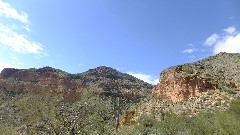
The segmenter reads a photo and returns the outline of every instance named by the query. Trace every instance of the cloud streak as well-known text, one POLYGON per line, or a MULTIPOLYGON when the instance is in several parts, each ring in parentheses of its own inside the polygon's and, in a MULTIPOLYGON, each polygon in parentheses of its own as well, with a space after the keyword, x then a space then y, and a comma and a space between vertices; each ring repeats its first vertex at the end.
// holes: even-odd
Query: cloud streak
POLYGON ((22 11, 18 11, 13 7, 9 4, 0 0, 0 17, 1 17, 8 20, 8 22, 11 22, 13 23, 12 27, 9 26, 9 23, 7 25, 3 23, 0 23, 0 45, 4 45, 5 46, 10 47, 11 50, 17 53, 26 54, 26 53, 31 54, 38 54, 38 56, 42 56, 47 55, 42 51, 44 51, 43 46, 41 43, 31 40, 28 35, 31 31, 29 25, 30 21, 28 18, 28 14, 22 11), (13 19, 14 19, 24 24, 26 26, 20 26, 11 21, 13 19), (19 30, 21 31, 16 31, 19 30))
POLYGON ((159 81, 159 79, 151 75, 144 74, 140 73, 130 72, 126 72, 129 74, 133 76, 146 82, 151 84, 156 85, 159 81))
POLYGON ((183 53, 192 53, 196 50, 194 49, 186 49, 181 52, 183 53))
POLYGON ((208 46, 212 46, 213 45, 217 42, 220 37, 219 38, 218 34, 215 33, 213 34, 205 40, 204 45, 208 46))
POLYGON ((9 4, 0 0, 0 16, 3 16, 8 18, 15 19, 23 23, 30 23, 30 21, 28 19, 28 14, 22 11, 19 12, 9 4))
POLYGON ((48 56, 45 52, 44 48, 42 44, 30 38, 31 36, 31 31, 32 31, 30 27, 32 25, 26 12, 19 10, 18 10, 8 3, 2 0, 0 0, 0 46, 2 49, 0 50, 2 55, 0 59, 0 70, 7 67, 10 68, 17 68, 21 67, 25 65, 22 59, 29 57, 30 54, 32 59, 33 58, 40 58, 44 56, 48 56), (20 56, 21 54, 21 57, 17 57, 20 56))
POLYGON ((15 31, 9 27, 4 25, 0 24, 0 44, 2 44, 6 46, 11 47, 12 50, 19 53, 27 53, 38 54, 42 53, 43 49, 41 44, 37 42, 29 40, 29 39, 26 35, 20 34, 15 31))
POLYGON ((229 34, 233 34, 236 30, 236 28, 232 26, 230 27, 229 27, 223 30, 224 31, 229 34))

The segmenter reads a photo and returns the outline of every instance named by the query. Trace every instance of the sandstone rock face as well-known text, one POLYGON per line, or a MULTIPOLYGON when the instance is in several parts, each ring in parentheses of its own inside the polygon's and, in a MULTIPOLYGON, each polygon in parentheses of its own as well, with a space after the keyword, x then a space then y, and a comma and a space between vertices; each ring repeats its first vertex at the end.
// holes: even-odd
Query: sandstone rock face
POLYGON ((216 85, 213 84, 207 80, 196 75, 188 74, 184 74, 182 70, 182 66, 177 66, 166 70, 161 73, 160 81, 159 85, 155 88, 154 93, 162 97, 169 97, 173 102, 177 102, 188 99, 195 96, 199 96, 201 92, 205 92, 211 89, 216 89, 216 85))
POLYGON ((196 62, 172 67, 163 71, 160 76, 160 83, 154 88, 153 93, 161 97, 169 97, 173 102, 177 102, 194 97, 200 96, 202 92, 206 92, 210 90, 221 89, 219 90, 229 89, 240 90, 240 54, 236 53, 220 53, 218 54, 196 62))

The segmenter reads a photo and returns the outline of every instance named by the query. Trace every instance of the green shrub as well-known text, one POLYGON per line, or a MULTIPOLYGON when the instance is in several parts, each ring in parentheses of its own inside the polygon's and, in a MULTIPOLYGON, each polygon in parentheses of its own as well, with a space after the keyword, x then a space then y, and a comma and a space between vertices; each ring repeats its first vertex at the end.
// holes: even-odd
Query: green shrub
POLYGON ((187 65, 183 65, 182 68, 183 72, 187 74, 194 74, 195 73, 193 68, 191 66, 187 65))
POLYGON ((235 116, 237 117, 235 118, 240 120, 240 98, 237 99, 232 101, 228 110, 228 112, 232 114, 234 116, 235 116))
POLYGON ((221 88, 221 89, 229 94, 237 94, 236 90, 237 92, 237 89, 236 88, 232 88, 224 86, 221 88))

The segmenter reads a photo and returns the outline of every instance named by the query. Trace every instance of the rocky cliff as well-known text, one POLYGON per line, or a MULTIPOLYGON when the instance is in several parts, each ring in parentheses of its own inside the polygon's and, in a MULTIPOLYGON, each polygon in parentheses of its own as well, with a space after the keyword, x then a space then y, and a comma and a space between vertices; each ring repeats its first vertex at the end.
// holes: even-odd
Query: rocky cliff
POLYGON ((222 91, 227 90, 240 90, 240 54, 226 53, 221 53, 196 62, 177 66, 171 67, 163 71, 160 76, 160 83, 154 89, 153 93, 161 97, 169 97, 174 103, 179 102, 194 97, 198 97, 204 92, 211 90, 215 90, 217 89, 222 91))

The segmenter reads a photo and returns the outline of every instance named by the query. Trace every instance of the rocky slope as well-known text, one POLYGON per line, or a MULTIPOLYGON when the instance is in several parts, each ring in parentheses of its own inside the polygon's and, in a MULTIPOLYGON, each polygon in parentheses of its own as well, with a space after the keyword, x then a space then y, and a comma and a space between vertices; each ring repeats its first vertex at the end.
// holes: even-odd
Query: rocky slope
POLYGON ((43 67, 45 68, 35 69, 15 69, 9 68, 3 69, 0 75, 0 88, 4 89, 4 90, 16 93, 27 92, 38 92, 42 91, 49 92, 57 91, 60 92, 64 90, 69 88, 70 89, 75 90, 81 87, 83 85, 81 84, 77 84, 73 82, 69 79, 70 77, 68 73, 49 67, 43 67))
POLYGON ((218 89, 223 90, 229 89, 240 90, 240 54, 220 53, 215 56, 212 56, 202 60, 192 63, 181 65, 175 66, 165 70, 161 74, 160 81, 159 85, 155 88, 154 93, 162 97, 166 96, 170 98, 173 102, 177 102, 181 101, 186 100, 192 97, 199 97, 202 92, 206 92, 210 90, 214 90, 218 89))
POLYGON ((158 85, 153 88, 152 94, 142 100, 140 104, 135 107, 135 115, 133 116, 130 114, 126 113, 121 122, 123 126, 131 124, 136 122, 137 117, 151 116, 160 121, 164 119, 165 114, 170 112, 178 115, 187 114, 187 116, 195 117, 197 114, 205 112, 210 112, 218 110, 220 111, 227 110, 234 99, 238 99, 240 96, 240 73, 240 54, 219 53, 218 55, 209 57, 205 59, 192 63, 174 66, 169 68, 165 70, 161 73, 160 78, 158 85))
POLYGON ((4 134, 119 134, 205 134, 229 134, 230 130, 232 135, 239 133, 239 107, 240 99, 234 104, 231 103, 240 96, 240 78, 239 74, 240 70, 240 54, 234 54, 220 53, 220 54, 192 63, 175 66, 165 70, 161 73, 160 82, 155 88, 151 85, 140 80, 130 75, 118 71, 109 67, 102 66, 77 74, 72 74, 56 69, 50 67, 46 67, 38 69, 4 69, 0 75, 0 132, 4 134), (212 126, 209 131, 213 131, 209 133, 207 129, 212 126), (227 131, 225 132, 215 132, 215 131, 227 131), (231 104, 233 105, 231 110, 231 104))
POLYGON ((37 69, 31 68, 33 69, 15 69, 9 68, 3 69, 0 75, 0 89, 11 92, 15 93, 30 92, 51 92, 67 94, 71 93, 76 94, 81 94, 82 90, 88 87, 92 87, 101 88, 105 91, 119 93, 123 94, 136 93, 141 92, 146 94, 148 92, 153 88, 153 86, 125 73, 122 73, 116 70, 109 67, 102 66, 94 69, 91 69, 85 72, 77 74, 70 74, 61 70, 48 67, 37 69))
POLYGON ((77 74, 70 74, 61 70, 48 67, 37 69, 17 69, 7 68, 3 70, 0 75, 0 123, 1 121, 0 131, 5 134, 111 134, 115 132, 113 127, 118 127, 119 120, 123 112, 125 112, 128 108, 137 104, 144 98, 151 93, 153 86, 145 82, 125 73, 122 73, 109 67, 102 66, 77 74))
POLYGON ((153 86, 141 80, 136 78, 131 75, 124 73, 122 73, 116 70, 109 67, 102 66, 94 69, 91 69, 85 72, 75 75, 76 78, 82 80, 84 85, 99 85, 97 86, 103 88, 106 90, 128 90, 132 90, 149 91, 153 86))

